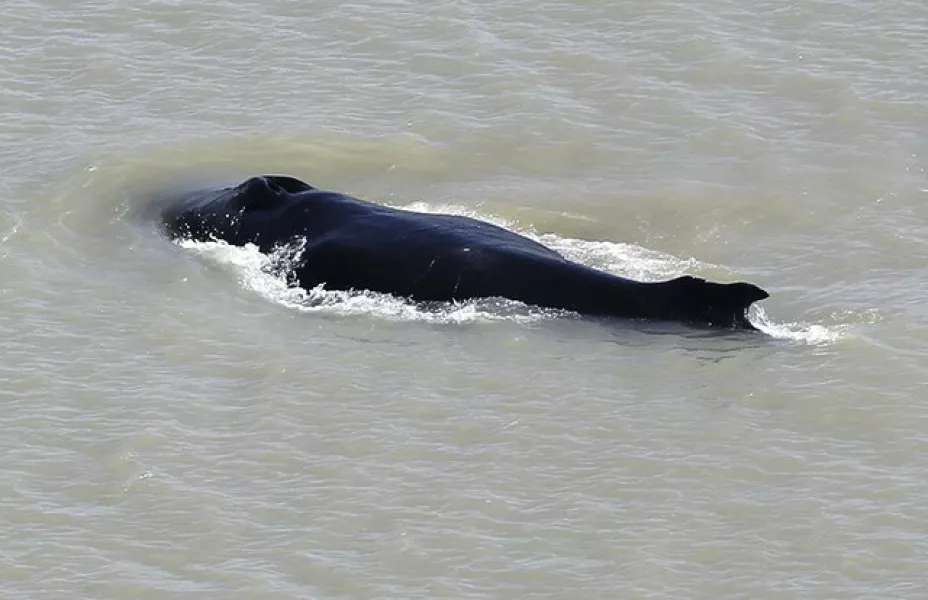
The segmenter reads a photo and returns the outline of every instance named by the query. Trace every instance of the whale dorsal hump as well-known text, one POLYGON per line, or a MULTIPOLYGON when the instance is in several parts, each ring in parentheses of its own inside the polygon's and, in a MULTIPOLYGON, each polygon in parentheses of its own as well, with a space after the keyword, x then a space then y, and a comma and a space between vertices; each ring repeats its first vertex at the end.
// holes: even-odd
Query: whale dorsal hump
POLYGON ((293 194, 308 191, 315 190, 316 188, 296 178, 284 175, 268 175, 263 178, 269 182, 269 184, 278 186, 288 193, 293 194))
POLYGON ((238 186, 238 199, 243 210, 250 211, 269 210, 280 206, 289 195, 315 189, 301 180, 287 176, 272 175, 253 177, 238 186))

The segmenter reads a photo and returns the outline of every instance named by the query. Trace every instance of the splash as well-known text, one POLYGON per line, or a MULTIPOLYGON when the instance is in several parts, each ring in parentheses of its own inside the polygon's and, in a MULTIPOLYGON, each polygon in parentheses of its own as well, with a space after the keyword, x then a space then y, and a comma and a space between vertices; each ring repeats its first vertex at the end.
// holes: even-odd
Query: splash
POLYGON ((22 219, 16 216, 16 221, 8 231, 0 237, 0 258, 5 258, 8 254, 7 245, 10 239, 19 232, 22 225, 22 219))
POLYGON ((451 214, 482 220, 523 235, 555 250, 571 260, 607 271, 618 275, 643 281, 663 280, 702 268, 717 267, 708 263, 702 263, 694 259, 683 259, 646 249, 636 245, 606 241, 595 241, 566 238, 550 233, 541 234, 534 230, 521 227, 516 223, 491 215, 479 214, 462 206, 450 205, 430 206, 424 203, 415 203, 396 207, 417 212, 451 214))
POLYGON ((839 325, 828 327, 822 325, 799 322, 785 323, 777 323, 771 320, 764 309, 754 304, 751 308, 748 316, 751 323, 761 331, 774 338, 812 345, 830 345, 844 338, 849 330, 850 325, 839 325))
POLYGON ((439 323, 458 323, 498 321, 531 322, 563 316, 566 312, 528 306, 518 302, 501 299, 484 299, 452 303, 418 303, 390 295, 367 291, 349 291, 327 290, 322 286, 307 290, 293 286, 290 280, 293 264, 299 260, 305 241, 280 247, 270 254, 262 254, 255 245, 233 246, 222 241, 200 242, 185 240, 177 244, 196 253, 208 262, 236 273, 242 286, 268 300, 300 312, 331 314, 340 316, 370 315, 385 319, 439 323))

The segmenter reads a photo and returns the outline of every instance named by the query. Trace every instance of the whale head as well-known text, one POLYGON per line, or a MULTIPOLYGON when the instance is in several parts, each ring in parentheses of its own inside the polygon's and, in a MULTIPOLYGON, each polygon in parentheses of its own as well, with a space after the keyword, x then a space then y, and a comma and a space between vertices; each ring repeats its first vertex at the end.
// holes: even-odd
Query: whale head
POLYGON ((164 228, 171 237, 202 241, 222 240, 234 245, 257 244, 264 250, 268 242, 266 232, 270 229, 275 230, 274 242, 282 237, 299 235, 296 223, 288 223, 283 213, 299 205, 299 195, 316 189, 306 183, 288 176, 271 175, 250 178, 237 186, 191 192, 162 210, 161 219, 164 228), (289 224, 294 231, 280 233, 289 224), (272 220, 276 225, 271 229, 265 225, 272 220))

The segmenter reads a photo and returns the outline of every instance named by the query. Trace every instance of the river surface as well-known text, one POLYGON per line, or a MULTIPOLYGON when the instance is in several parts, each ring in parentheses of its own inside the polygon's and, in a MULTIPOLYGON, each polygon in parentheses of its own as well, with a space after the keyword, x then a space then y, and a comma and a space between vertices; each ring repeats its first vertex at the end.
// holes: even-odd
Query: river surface
POLYGON ((924 0, 774 2, 581 0, 313 1, 259 0, 5 0, 0 21, 0 599, 707 599, 914 599, 928 596, 928 9, 924 0), (294 291, 266 271, 267 256, 221 244, 172 244, 136 208, 146 194, 193 182, 236 182, 261 173, 284 173, 391 206, 477 216, 531 236, 586 264, 648 281, 689 273, 722 281, 749 280, 772 292, 750 316, 765 334, 710 332, 659 324, 604 322, 494 300, 426 308, 383 295, 294 291))

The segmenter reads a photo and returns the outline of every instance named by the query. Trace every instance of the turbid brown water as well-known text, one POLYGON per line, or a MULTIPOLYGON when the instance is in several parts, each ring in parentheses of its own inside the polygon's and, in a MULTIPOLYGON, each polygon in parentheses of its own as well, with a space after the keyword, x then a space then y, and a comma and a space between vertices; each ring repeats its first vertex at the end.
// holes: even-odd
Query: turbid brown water
POLYGON ((356 3, 119 1, 84 3, 12 0, 0 20, 0 394, 4 409, 0 453, 0 598, 752 598, 923 598, 928 591, 928 410, 926 404, 928 205, 928 11, 923 2, 532 2, 356 3), (171 244, 138 209, 140 197, 179 184, 234 180, 271 171, 390 205, 476 216, 525 233, 586 264, 649 281, 684 274, 757 283, 773 294, 751 317, 767 335, 718 333, 655 325, 606 323, 494 301, 424 308, 382 295, 295 291, 263 270, 267 257, 220 244, 171 244))

